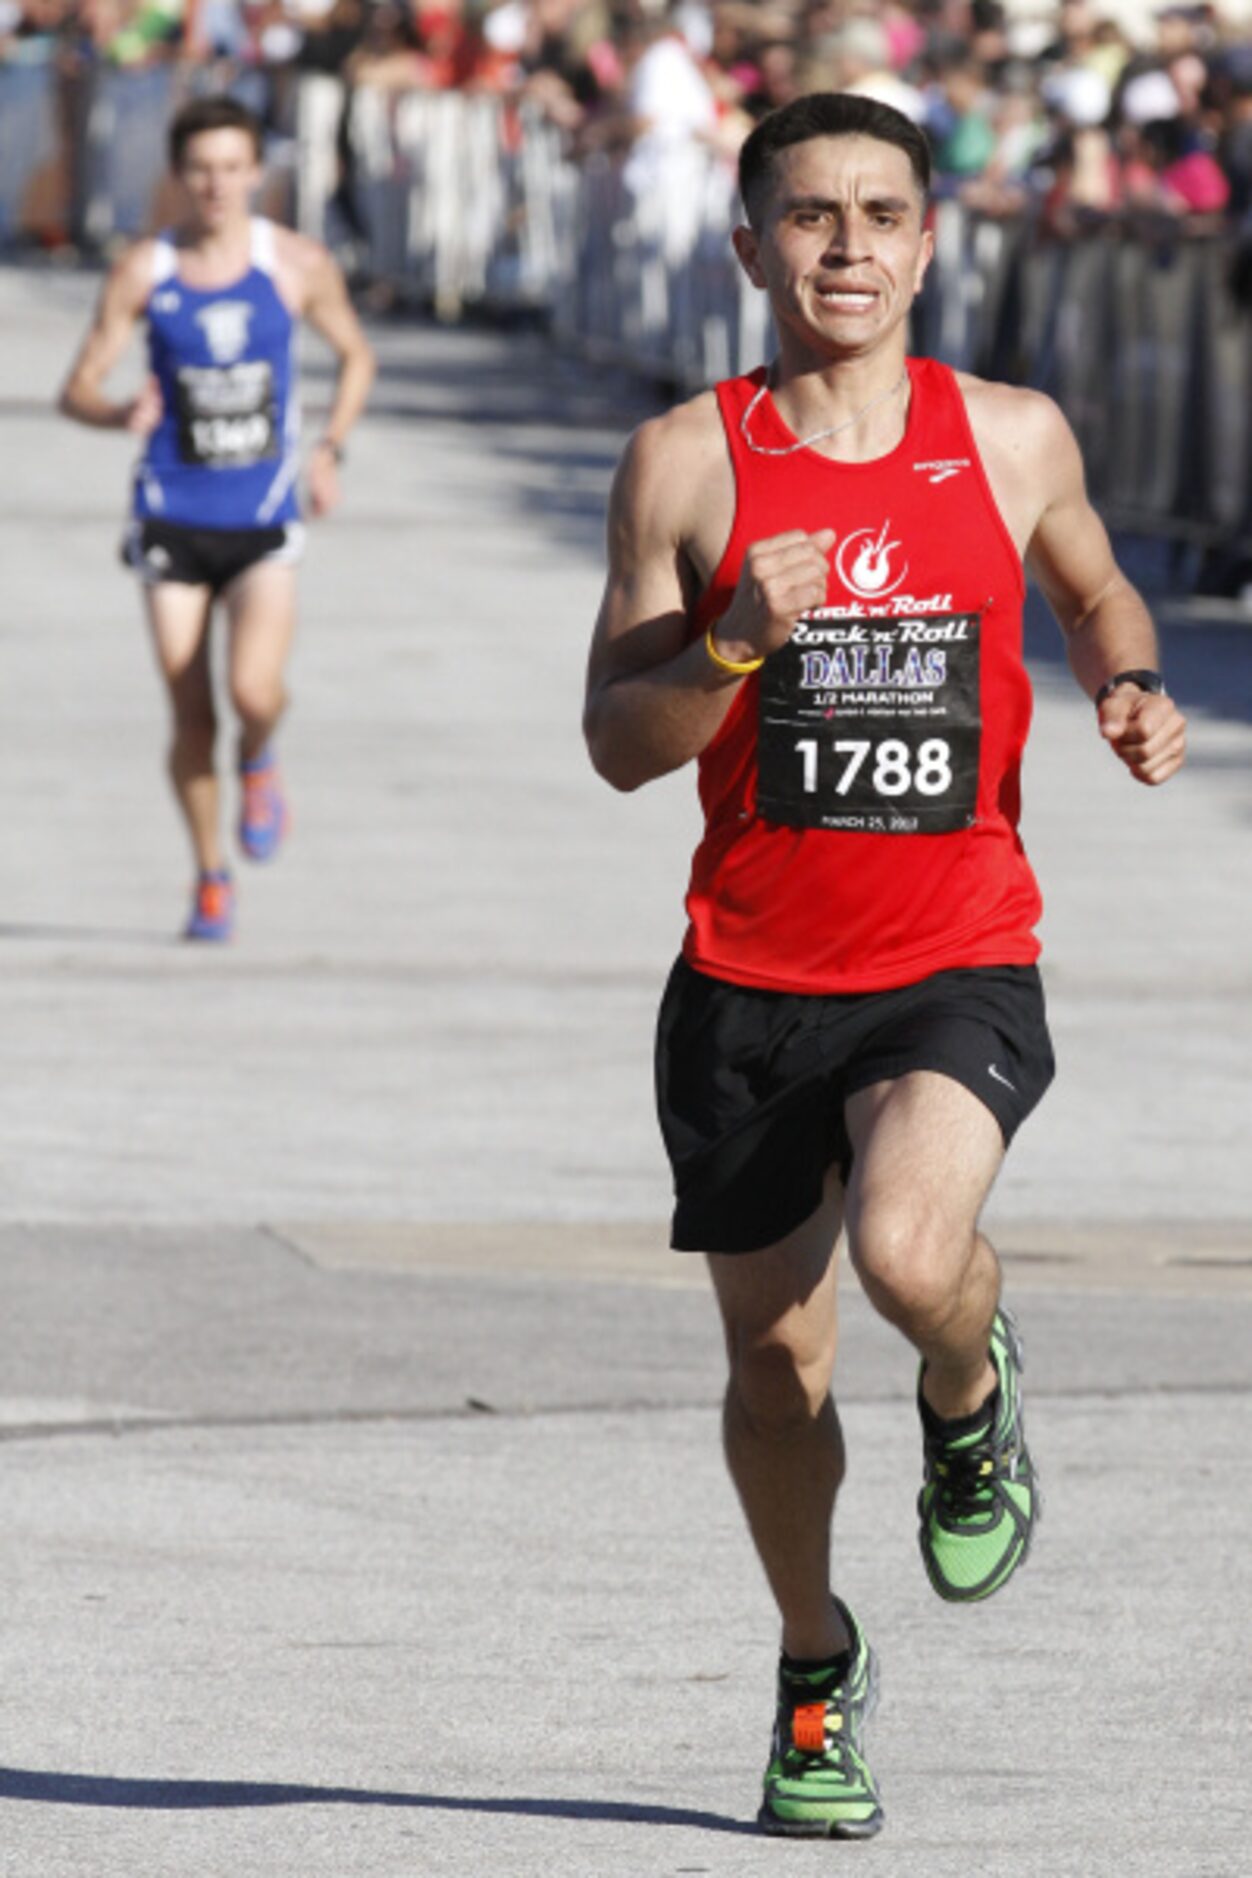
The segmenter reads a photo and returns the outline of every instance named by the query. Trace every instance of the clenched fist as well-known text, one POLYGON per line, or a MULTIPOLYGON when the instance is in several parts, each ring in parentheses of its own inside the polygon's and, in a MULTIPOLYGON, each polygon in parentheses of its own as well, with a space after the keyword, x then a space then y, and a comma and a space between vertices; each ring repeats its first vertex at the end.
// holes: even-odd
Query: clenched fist
POLYGON ((1181 767, 1185 756, 1185 719, 1169 696, 1142 692, 1131 684, 1120 685, 1098 707, 1099 732, 1138 781, 1154 786, 1165 781, 1181 767))
POLYGON ((836 537, 834 529, 811 534, 797 529, 754 542, 746 551, 732 603, 713 629, 717 647, 728 660, 745 663, 767 656, 788 641, 801 614, 826 603, 830 556, 836 537))

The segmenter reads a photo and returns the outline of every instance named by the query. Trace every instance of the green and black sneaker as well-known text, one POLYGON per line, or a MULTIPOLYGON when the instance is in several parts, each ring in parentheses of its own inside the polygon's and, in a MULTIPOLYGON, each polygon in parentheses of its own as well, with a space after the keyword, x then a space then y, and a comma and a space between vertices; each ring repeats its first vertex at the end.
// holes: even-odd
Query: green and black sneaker
POLYGON ((927 1573, 936 1592, 947 1601, 974 1601, 988 1597, 1001 1587, 1028 1556, 1034 1523, 1041 1513, 1041 1495, 1024 1437, 1020 1379, 1024 1348, 1013 1317, 1001 1308, 993 1321, 990 1356, 998 1377, 989 1419, 967 1433, 956 1423, 943 1428, 917 1391, 923 1421, 925 1481, 918 1500, 920 1546, 927 1573))
POLYGON ((780 1665, 778 1710, 758 1824, 769 1834, 797 1837, 855 1839, 872 1837, 884 1822, 876 1785, 861 1753, 861 1733, 877 1701, 877 1661, 854 1617, 842 1603, 835 1600, 851 1639, 851 1651, 836 1664, 807 1671, 793 1668, 785 1659, 780 1665))

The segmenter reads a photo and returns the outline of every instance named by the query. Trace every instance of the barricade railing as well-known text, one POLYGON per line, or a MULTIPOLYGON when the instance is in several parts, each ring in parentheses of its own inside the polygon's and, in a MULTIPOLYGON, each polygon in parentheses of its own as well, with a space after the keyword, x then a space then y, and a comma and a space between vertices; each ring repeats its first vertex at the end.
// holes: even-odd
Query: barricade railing
MULTIPOLYGON (((563 341, 687 391, 758 364, 771 347, 766 305, 733 259, 734 173, 724 158, 686 146, 651 163, 595 156, 574 164, 559 132, 538 114, 485 95, 385 91, 309 74, 286 89, 297 225, 342 246, 352 239, 360 272, 449 319, 474 306, 540 311, 563 341)), ((1035 387, 1056 396, 1078 433, 1094 498, 1118 524, 1210 543, 1252 543, 1252 318, 1229 289, 1232 239, 1106 228, 1066 241, 1050 239, 1028 220, 988 221, 945 201, 935 210, 935 259, 913 317, 913 347, 975 372, 1035 387)), ((0 244, 28 225, 39 178, 59 163, 75 237, 95 248, 153 226, 168 111, 187 90, 218 79, 165 66, 139 72, 95 70, 78 82, 35 64, 0 67, 0 244), (58 137, 77 153, 68 165, 58 137)))
POLYGON ((67 142, 58 119, 58 89, 51 59, 40 58, 0 64, 0 249, 25 235, 65 233, 70 223, 70 183, 67 171, 67 142))
POLYGON ((1189 235, 1169 226, 1132 232, 1108 226, 1067 241, 1050 240, 1026 221, 985 223, 946 203, 937 213, 935 278, 919 309, 919 347, 971 371, 1046 391, 1063 407, 1082 448, 1089 490, 1114 524, 1201 542, 1252 541, 1252 314, 1232 290, 1233 237, 1189 235))
MULTIPOLYGON (((750 286, 733 256, 729 237, 736 215, 732 171, 724 159, 688 147, 640 178, 629 161, 594 156, 575 166, 550 125, 487 99, 418 96, 389 100, 362 90, 353 101, 350 132, 367 193, 360 198, 376 273, 450 314, 474 303, 544 308, 558 337, 600 360, 623 364, 686 391, 757 364, 770 350, 765 298, 750 286)), ((1252 321, 1227 290, 1231 240, 1110 227, 1067 242, 1049 239, 1027 218, 991 221, 946 200, 935 209, 935 259, 914 316, 913 346, 965 369, 1047 391, 1061 403, 1079 436, 1093 496, 1118 524, 1205 542, 1252 538, 1252 321)))
MULTIPOLYGON (((222 81, 216 68, 165 63, 136 69, 115 68, 98 59, 32 56, 0 65, 0 252, 22 241, 51 246, 68 239, 90 255, 106 252, 112 244, 151 231, 169 205, 165 168, 165 134, 171 114, 194 92, 219 89, 222 81)), ((232 88, 252 104, 261 101, 265 79, 254 71, 233 74, 232 88)))
MULTIPOLYGON (((441 317, 455 318, 465 306, 481 304, 550 310, 570 245, 577 174, 563 156, 559 132, 537 116, 508 109, 491 97, 429 92, 390 93, 362 85, 346 100, 353 219, 365 233, 365 271, 400 294, 432 304, 441 317)), ((310 183, 302 163, 300 173, 301 226, 314 224, 327 195, 310 183)))
POLYGON ((551 305, 557 336, 579 344, 597 359, 631 366, 684 390, 693 390, 758 363, 767 348, 769 325, 764 299, 752 291, 733 256, 729 237, 734 220, 733 173, 722 163, 703 155, 671 177, 659 176, 654 187, 632 187, 628 166, 600 157, 590 159, 579 172, 568 246, 551 305))

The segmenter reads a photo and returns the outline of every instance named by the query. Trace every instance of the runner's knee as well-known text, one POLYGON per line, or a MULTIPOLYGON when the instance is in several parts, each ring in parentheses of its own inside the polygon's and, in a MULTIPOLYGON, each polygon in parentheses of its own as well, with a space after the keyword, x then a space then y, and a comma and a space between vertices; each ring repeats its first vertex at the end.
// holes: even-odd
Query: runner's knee
POLYGON ((908 1207, 873 1210, 849 1231, 849 1255, 874 1306, 893 1322, 907 1324, 912 1330, 939 1331, 959 1306, 959 1279, 967 1261, 967 1248, 954 1242, 952 1231, 921 1212, 908 1207))
POLYGON ((235 674, 230 679, 230 691, 232 706, 241 721, 255 723, 269 723, 280 715, 285 703, 285 691, 280 681, 235 674))
POLYGON ((834 1353, 805 1351, 783 1336, 730 1338, 730 1387, 738 1407, 755 1433, 770 1438, 784 1438, 795 1430, 808 1427, 817 1418, 829 1396, 834 1353))

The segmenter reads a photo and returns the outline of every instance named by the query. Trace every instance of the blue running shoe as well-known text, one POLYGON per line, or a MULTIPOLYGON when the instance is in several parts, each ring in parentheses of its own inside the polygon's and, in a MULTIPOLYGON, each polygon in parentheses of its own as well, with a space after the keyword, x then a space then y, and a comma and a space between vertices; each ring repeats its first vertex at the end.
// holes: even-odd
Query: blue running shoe
POLYGON ((288 830, 289 814, 273 753, 267 748, 256 757, 241 763, 242 797, 238 836, 242 851, 251 860, 261 862, 273 859, 288 830))
POLYGON ((200 872, 195 887, 190 915, 184 933, 186 940, 227 941, 232 937, 234 921, 234 889, 229 873, 224 871, 200 872))

